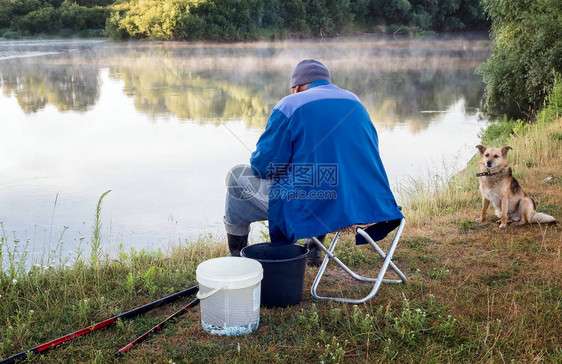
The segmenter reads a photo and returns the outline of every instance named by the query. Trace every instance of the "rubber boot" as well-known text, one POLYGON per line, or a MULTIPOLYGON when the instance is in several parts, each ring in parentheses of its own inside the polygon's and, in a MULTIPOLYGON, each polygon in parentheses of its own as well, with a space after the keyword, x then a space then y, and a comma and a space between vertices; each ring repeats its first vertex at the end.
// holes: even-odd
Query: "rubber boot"
MULTIPOLYGON (((322 262, 322 257, 321 250, 312 239, 307 239, 306 242, 306 247, 308 248, 307 261, 307 265, 310 266, 320 266, 322 262)), ((316 237, 321 243, 323 243, 325 239, 326 235, 323 235, 316 237)))
POLYGON ((248 235, 240 236, 233 235, 229 234, 227 234, 228 246, 230 252, 229 256, 240 257, 240 253, 243 248, 247 246, 248 242, 248 235))

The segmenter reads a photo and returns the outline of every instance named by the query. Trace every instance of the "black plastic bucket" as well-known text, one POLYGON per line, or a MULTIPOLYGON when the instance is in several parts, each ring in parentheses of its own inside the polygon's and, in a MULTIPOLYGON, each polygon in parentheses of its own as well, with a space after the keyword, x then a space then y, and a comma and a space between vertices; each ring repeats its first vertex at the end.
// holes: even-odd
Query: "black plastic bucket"
POLYGON ((268 242, 246 246, 241 252, 241 256, 257 260, 262 264, 263 270, 263 279, 261 283, 261 305, 268 307, 284 307, 297 304, 301 301, 303 289, 305 272, 306 268, 307 248, 302 246, 290 244, 274 247, 268 242))

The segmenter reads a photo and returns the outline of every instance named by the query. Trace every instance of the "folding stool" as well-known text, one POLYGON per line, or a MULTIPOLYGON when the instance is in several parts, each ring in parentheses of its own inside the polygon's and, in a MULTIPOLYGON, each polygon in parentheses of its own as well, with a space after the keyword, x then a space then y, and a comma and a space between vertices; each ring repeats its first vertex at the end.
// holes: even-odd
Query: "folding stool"
POLYGON ((390 283, 397 284, 406 282, 406 277, 396 266, 392 261, 392 257, 402 233, 403 228, 405 224, 405 218, 400 219, 376 223, 364 229, 359 227, 356 230, 356 245, 369 244, 377 252, 384 261, 377 278, 370 278, 364 277, 354 272, 339 259, 335 256, 335 249, 339 239, 341 231, 337 231, 328 249, 315 237, 312 238, 318 248, 324 252, 325 256, 314 281, 311 290, 312 296, 317 299, 357 304, 366 302, 374 297, 382 283, 390 283), (361 299, 343 298, 327 296, 318 296, 317 289, 324 273, 330 260, 334 262, 352 277, 359 281, 374 283, 372 290, 368 295, 361 299), (385 253, 376 243, 384 238, 398 227, 388 253, 385 253), (399 280, 385 279, 384 276, 389 266, 399 277, 399 280))

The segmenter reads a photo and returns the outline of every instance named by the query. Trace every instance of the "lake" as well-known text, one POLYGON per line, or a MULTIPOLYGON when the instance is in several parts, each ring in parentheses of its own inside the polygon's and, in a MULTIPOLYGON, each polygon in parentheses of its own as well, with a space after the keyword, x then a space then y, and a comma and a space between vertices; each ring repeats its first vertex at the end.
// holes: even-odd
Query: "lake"
MULTIPOLYGON (((104 251, 114 256, 120 245, 125 249, 166 249, 172 245, 204 237, 226 238, 222 223, 225 192, 225 176, 230 167, 248 161, 273 106, 288 93, 290 72, 301 58, 321 59, 331 70, 333 83, 358 95, 368 110, 379 135, 381 155, 394 190, 410 181, 450 175, 462 168, 474 154, 479 132, 488 122, 480 113, 484 86, 473 70, 490 55, 490 43, 486 34, 446 34, 428 38, 414 38, 371 35, 343 38, 223 44, 219 43, 147 42, 114 43, 96 40, 0 41, 0 217, 4 254, 16 244, 34 263, 56 254, 67 255, 80 249, 86 250, 90 240, 96 205, 102 193, 112 190, 103 201, 102 214, 104 251)), ((262 225, 257 224, 252 238, 257 242, 262 225)))

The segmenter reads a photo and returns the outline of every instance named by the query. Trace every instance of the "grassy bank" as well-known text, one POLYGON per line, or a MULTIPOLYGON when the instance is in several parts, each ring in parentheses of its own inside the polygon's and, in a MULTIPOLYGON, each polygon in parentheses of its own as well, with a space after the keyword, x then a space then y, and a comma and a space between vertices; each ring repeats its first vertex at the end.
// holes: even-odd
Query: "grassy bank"
MULTIPOLYGON (((474 223, 480 208, 480 196, 477 189, 475 160, 451 180, 413 185, 406 191, 412 201, 404 208, 408 223, 394 261, 410 278, 406 285, 384 286, 373 300, 361 306, 319 302, 312 299, 308 290, 318 268, 307 268, 302 304, 284 309, 262 309, 260 328, 251 335, 240 337, 214 337, 202 331, 197 307, 118 360, 113 355, 115 351, 186 303, 187 299, 78 339, 32 360, 39 363, 66 362, 126 363, 275 362, 411 362, 562 362, 562 237, 560 225, 528 225, 500 230, 494 222, 474 223)), ((157 252, 122 252, 115 259, 87 257, 86 261, 79 259, 68 268, 63 265, 35 266, 28 273, 15 256, 0 278, 0 359, 195 284, 195 268, 201 261, 226 254, 225 243, 213 241, 200 241, 175 247, 168 255, 157 252)), ((532 125, 506 121, 492 126, 481 137, 487 146, 511 145, 513 149, 510 160, 516 176, 526 192, 535 198, 539 211, 562 218, 562 89, 558 85, 550 105, 532 125)), ((342 254, 359 270, 366 273, 381 262, 374 254, 350 244, 341 244, 342 254)), ((366 290, 332 270, 328 276, 326 288, 336 294, 361 294, 366 290)), ((2 236, 2 245, 9 238, 2 236)))

